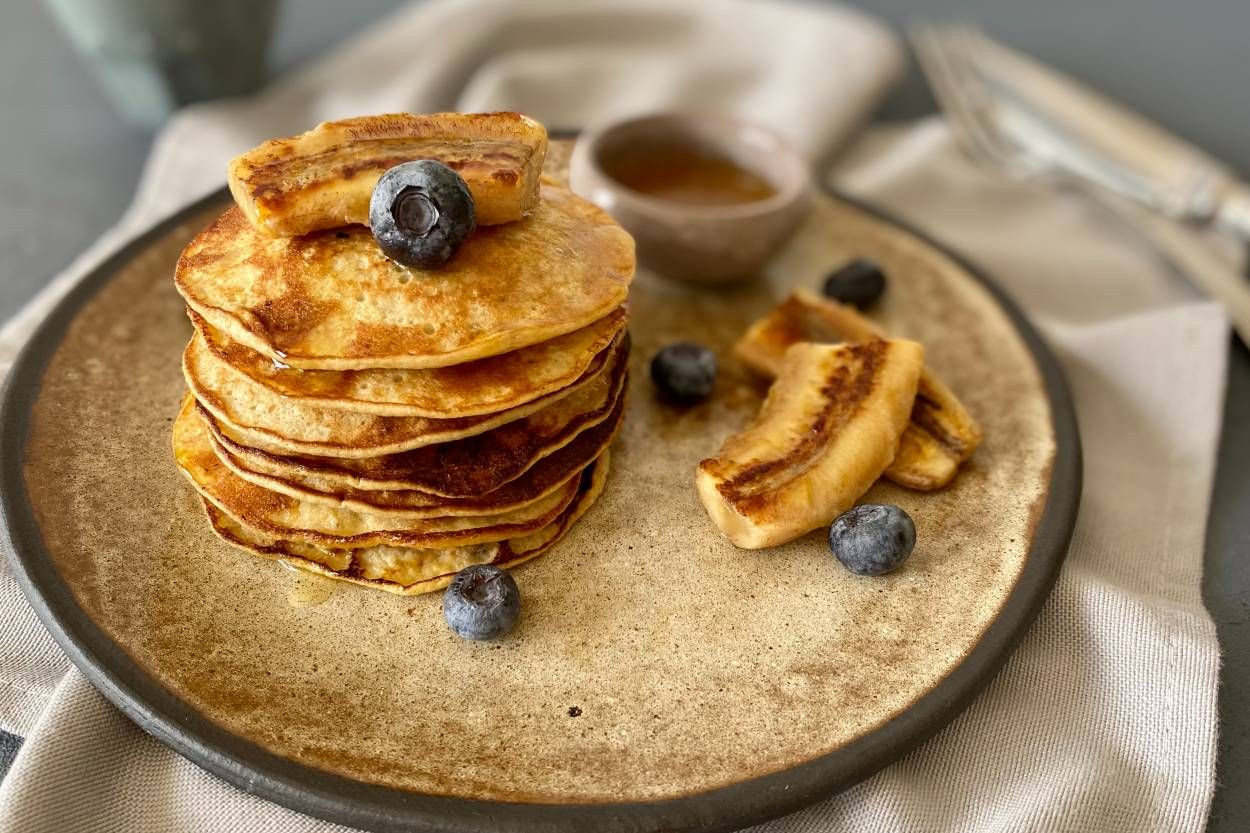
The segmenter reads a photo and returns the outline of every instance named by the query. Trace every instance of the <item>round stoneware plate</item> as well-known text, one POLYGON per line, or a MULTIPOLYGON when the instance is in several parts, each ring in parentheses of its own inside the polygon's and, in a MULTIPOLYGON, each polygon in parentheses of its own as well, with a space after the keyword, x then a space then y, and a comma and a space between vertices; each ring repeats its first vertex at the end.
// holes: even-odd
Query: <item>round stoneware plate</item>
POLYGON ((190 330, 171 278, 178 252, 226 203, 222 192, 162 223, 101 266, 57 307, 14 367, 3 403, 3 507, 9 555, 30 601, 76 665, 128 716, 183 755, 238 786, 312 815, 374 830, 728 830, 791 811, 862 780, 925 740, 962 710, 998 669, 1045 599, 1069 542, 1080 489, 1080 449, 1071 403, 1055 360, 1012 304, 967 265, 894 222, 836 196, 822 196, 792 243, 759 281, 735 289, 697 290, 640 272, 632 294, 634 351, 627 418, 603 497, 557 548, 516 571, 525 609, 518 629, 496 644, 461 642, 444 626, 438 594, 406 598, 346 585, 329 594, 311 594, 290 571, 218 542, 170 455, 170 427, 184 389, 178 362, 190 330), (866 497, 903 505, 915 519, 920 543, 904 568, 884 578, 857 578, 837 565, 819 532, 769 552, 739 552, 720 537, 694 495, 693 467, 755 413, 762 390, 732 359, 728 348, 751 322, 794 285, 815 287, 830 269, 857 255, 878 261, 893 280, 877 315, 890 332, 924 341, 929 363, 981 421, 987 439, 949 489, 924 495, 881 483, 866 497), (714 346, 723 366, 713 400, 683 411, 655 401, 647 361, 661 345, 680 338, 714 346))

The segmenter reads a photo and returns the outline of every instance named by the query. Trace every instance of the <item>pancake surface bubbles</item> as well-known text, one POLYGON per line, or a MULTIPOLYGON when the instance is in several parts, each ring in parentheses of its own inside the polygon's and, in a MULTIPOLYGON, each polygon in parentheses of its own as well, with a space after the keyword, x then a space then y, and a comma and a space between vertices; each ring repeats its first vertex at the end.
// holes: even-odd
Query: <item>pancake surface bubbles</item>
POLYGON ((224 335, 282 364, 304 369, 417 368, 443 367, 497 355, 573 332, 607 316, 625 301, 634 271, 634 241, 604 211, 562 188, 545 184, 538 207, 524 221, 479 228, 448 263, 438 270, 428 271, 399 266, 385 257, 367 227, 353 226, 291 238, 269 238, 257 232, 234 206, 189 245, 178 262, 175 281, 189 307, 224 335))

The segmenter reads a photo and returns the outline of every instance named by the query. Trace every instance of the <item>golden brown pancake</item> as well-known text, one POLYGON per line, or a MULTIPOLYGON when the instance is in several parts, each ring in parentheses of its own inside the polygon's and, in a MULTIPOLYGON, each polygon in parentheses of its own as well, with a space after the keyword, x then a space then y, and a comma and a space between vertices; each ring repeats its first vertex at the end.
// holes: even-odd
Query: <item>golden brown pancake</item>
POLYGON ((600 352, 574 384, 508 410, 492 414, 445 419, 422 417, 390 417, 313 407, 304 402, 283 397, 223 361, 207 347, 205 340, 196 334, 184 352, 183 371, 188 387, 202 406, 211 413, 223 432, 239 443, 277 454, 305 454, 346 458, 377 457, 480 434, 556 405, 598 377, 620 349, 620 341, 600 352))
POLYGON ((535 464, 574 441, 582 433, 609 419, 614 403, 619 404, 628 374, 623 360, 582 389, 544 411, 474 437, 382 457, 359 459, 275 455, 241 444, 206 412, 201 413, 218 443, 249 470, 326 494, 342 494, 352 491, 414 491, 451 498, 465 498, 491 493, 522 476, 535 464))
POLYGON ((178 261, 174 282, 191 308, 229 338, 288 366, 308 369, 425 368, 458 364, 519 349, 580 329, 605 316, 624 302, 635 267, 633 239, 599 208, 564 189, 544 185, 541 201, 526 221, 476 229, 451 260, 435 271, 405 267, 387 259, 367 228, 357 225, 290 238, 271 238, 255 230, 237 208, 231 208, 189 244, 178 261))
POLYGON ((237 454, 230 451, 214 436, 213 445, 218 457, 234 474, 258 486, 301 500, 379 516, 428 517, 493 514, 518 509, 549 494, 566 482, 572 474, 586 467, 610 445, 618 433, 624 412, 625 398, 622 390, 609 418, 580 432, 573 441, 543 458, 521 476, 492 491, 470 497, 450 498, 414 490, 365 490, 335 486, 333 491, 319 491, 311 486, 318 485, 316 476, 285 479, 272 473, 283 468, 262 461, 258 471, 251 468, 257 456, 266 457, 263 452, 237 454))
POLYGON ((443 589, 458 570, 473 564, 488 563, 509 569, 544 553, 557 543, 593 504, 603 490, 610 464, 610 452, 605 452, 578 475, 577 496, 556 518, 536 531, 497 542, 437 550, 417 550, 386 546, 346 549, 325 548, 271 537, 238 523, 206 499, 203 504, 216 534, 232 545, 263 557, 272 558, 309 572, 402 595, 415 595, 443 589))
POLYGON ((213 448, 209 432, 195 412, 192 398, 187 396, 173 427, 173 446, 177 464, 199 493, 232 519, 267 535, 329 547, 356 548, 383 545, 429 549, 436 549, 501 540, 532 532, 552 521, 576 497, 578 476, 571 477, 564 485, 540 499, 513 511, 487 515, 428 518, 416 517, 374 516, 302 501, 257 486, 235 475, 219 458, 213 448))
POLYGON ((459 365, 421 370, 303 370, 281 367, 268 358, 227 338, 193 311, 188 314, 212 355, 284 398, 317 407, 386 416, 422 416, 443 419, 476 416, 505 411, 566 387, 578 379, 624 327, 628 313, 620 306, 605 317, 571 333, 510 352, 459 365))

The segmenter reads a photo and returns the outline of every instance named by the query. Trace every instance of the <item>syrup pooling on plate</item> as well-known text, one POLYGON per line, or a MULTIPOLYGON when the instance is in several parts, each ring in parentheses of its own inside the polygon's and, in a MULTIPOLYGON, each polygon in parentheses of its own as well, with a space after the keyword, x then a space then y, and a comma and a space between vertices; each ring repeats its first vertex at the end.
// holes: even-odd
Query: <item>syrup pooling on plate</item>
POLYGON ((298 568, 286 562, 279 562, 282 569, 290 574, 290 586, 287 598, 291 607, 296 608, 316 607, 328 601, 334 594, 337 585, 331 580, 298 568))

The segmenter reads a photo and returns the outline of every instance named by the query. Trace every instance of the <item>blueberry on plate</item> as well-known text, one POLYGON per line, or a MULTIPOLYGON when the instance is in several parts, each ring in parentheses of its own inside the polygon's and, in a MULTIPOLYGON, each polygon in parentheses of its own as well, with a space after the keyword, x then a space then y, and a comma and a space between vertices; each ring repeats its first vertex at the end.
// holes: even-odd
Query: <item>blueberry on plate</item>
POLYGON ((853 508, 836 519, 829 528, 829 544, 834 555, 849 571, 861 575, 880 575, 899 568, 912 552, 916 537, 914 523, 908 514, 897 506, 885 504, 862 504, 853 508))
POLYGON ((499 636, 511 630, 520 615, 520 595, 514 577, 495 566, 482 564, 469 566, 459 571, 445 591, 443 598, 443 609, 445 620, 452 631, 462 638, 474 640, 488 640, 499 636))
POLYGON ((666 346, 653 357, 650 366, 651 378, 663 397, 678 404, 692 404, 704 400, 711 394, 717 373, 717 362, 714 353, 708 348, 689 342, 679 342, 666 346))
POLYGON ((437 269, 451 258, 475 227, 475 205, 472 195, 463 179, 448 166, 432 160, 418 160, 397 165, 384 172, 375 186, 370 201, 369 215, 372 232, 384 253, 390 258, 402 264, 427 269, 437 269))
POLYGON ((826 296, 841 302, 863 308, 875 303, 884 292, 886 285, 886 278, 880 267, 871 261, 864 259, 857 259, 832 272, 825 281, 823 291, 826 296))

